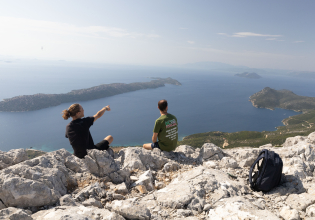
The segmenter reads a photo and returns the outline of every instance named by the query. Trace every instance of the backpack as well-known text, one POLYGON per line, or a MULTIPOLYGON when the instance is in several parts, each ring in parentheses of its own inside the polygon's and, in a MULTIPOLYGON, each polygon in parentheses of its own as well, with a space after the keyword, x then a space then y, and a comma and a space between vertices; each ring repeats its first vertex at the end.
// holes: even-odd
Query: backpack
POLYGON ((278 186, 281 180, 283 164, 282 160, 278 154, 272 151, 269 151, 265 149, 259 153, 259 155, 255 161, 252 165, 249 172, 249 182, 250 184, 252 189, 256 191, 262 191, 266 192, 270 191, 274 187, 278 186), (254 172, 256 164, 257 166, 257 171, 255 171, 254 172))

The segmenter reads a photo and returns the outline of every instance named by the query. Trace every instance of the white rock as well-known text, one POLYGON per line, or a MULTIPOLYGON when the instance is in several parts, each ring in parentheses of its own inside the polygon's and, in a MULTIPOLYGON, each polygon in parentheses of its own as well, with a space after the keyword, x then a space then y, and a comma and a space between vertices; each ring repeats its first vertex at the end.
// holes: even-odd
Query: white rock
POLYGON ((13 220, 33 220, 33 218, 31 216, 31 211, 17 208, 11 207, 8 208, 0 210, 0 219, 13 220))
POLYGON ((306 208, 306 215, 309 217, 315 217, 315 204, 312 205, 306 208))
POLYGON ((147 171, 141 175, 139 176, 139 180, 132 184, 132 188, 133 187, 140 185, 144 185, 148 191, 150 191, 154 190, 153 178, 152 173, 149 169, 148 171, 147 171))
POLYGON ((298 211, 294 209, 290 209, 290 207, 286 206, 285 206, 281 209, 280 214, 280 216, 286 220, 300 220, 300 217, 298 211))
POLYGON ((232 158, 227 157, 223 157, 220 162, 220 166, 226 168, 234 168, 238 167, 238 165, 236 161, 237 160, 235 160, 232 158))
POLYGON ((101 220, 99 219, 106 220, 122 220, 126 219, 124 218, 120 215, 109 211, 109 210, 94 207, 76 206, 75 207, 71 206, 60 206, 55 208, 47 210, 43 210, 36 213, 31 216, 35 220, 101 220))

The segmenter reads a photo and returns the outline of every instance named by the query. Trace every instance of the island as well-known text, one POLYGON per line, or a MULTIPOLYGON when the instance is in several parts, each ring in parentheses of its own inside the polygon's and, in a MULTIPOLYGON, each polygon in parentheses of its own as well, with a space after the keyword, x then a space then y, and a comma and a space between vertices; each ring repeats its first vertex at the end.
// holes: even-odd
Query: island
POLYGON ((295 94, 291 91, 287 90, 277 90, 267 87, 262 90, 258 92, 251 96, 250 95, 250 100, 255 108, 265 108, 273 110, 276 108, 279 108, 291 110, 299 112, 303 112, 309 110, 314 110, 315 108, 315 97, 311 97, 301 96, 295 94))
POLYGON ((194 134, 184 137, 184 139, 177 144, 182 145, 189 145, 195 147, 200 147, 205 143, 213 143, 222 148, 249 147, 258 147, 267 144, 271 144, 274 146, 281 146, 288 137, 301 136, 306 136, 315 131, 315 97, 299 96, 288 90, 277 90, 267 87, 249 97, 254 107, 259 108, 265 108, 273 110, 279 108, 291 110, 303 113, 284 119, 282 122, 284 126, 277 127, 275 131, 264 131, 260 132, 256 131, 242 131, 230 133, 226 132, 216 131, 194 134))
POLYGON ((244 72, 245 73, 236 74, 233 76, 244 77, 242 78, 257 79, 262 78, 261 76, 256 73, 252 73, 244 72))
POLYGON ((10 98, 4 100, 0 102, 0 111, 7 112, 20 112, 37 110, 50 107, 59 105, 63 103, 86 101, 98 99, 115 95, 129 92, 144 89, 152 89, 165 86, 165 84, 170 84, 179 86, 181 83, 174 79, 169 77, 167 78, 157 78, 148 82, 138 82, 126 84, 124 83, 120 83, 104 84, 86 89, 74 90, 70 92, 61 94, 42 94, 42 93, 31 95, 23 95, 10 98))

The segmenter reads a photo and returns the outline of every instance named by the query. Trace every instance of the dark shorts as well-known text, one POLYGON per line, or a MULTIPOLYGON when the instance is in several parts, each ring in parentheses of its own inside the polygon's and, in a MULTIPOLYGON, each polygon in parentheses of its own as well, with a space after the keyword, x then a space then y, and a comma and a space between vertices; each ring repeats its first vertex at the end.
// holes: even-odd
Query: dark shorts
POLYGON ((102 140, 102 141, 98 143, 95 145, 96 149, 101 150, 107 150, 109 147, 109 142, 106 140, 102 140))
POLYGON ((160 149, 158 142, 154 142, 156 143, 152 143, 151 145, 152 151, 155 147, 156 148, 160 149))

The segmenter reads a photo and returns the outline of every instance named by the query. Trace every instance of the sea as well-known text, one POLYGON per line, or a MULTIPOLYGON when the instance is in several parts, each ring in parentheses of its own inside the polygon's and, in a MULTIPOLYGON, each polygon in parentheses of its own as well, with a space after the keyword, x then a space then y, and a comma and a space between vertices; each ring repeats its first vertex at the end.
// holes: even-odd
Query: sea
MULTIPOLYGON (((266 87, 277 89, 289 89, 298 95, 307 96, 315 96, 314 84, 315 80, 270 74, 262 75, 262 79, 250 79, 233 76, 236 73, 225 73, 214 71, 205 71, 167 67, 150 67, 88 64, 70 63, 60 61, 60 63, 49 63, 34 62, 30 64, 24 62, 0 63, 0 100, 20 95, 30 95, 40 93, 50 94, 65 93, 75 89, 87 88, 101 84, 141 82, 151 81, 150 77, 171 77, 181 82, 182 86, 169 85, 154 89, 145 89, 95 100, 80 102, 85 110, 85 116, 92 116, 104 106, 110 105, 111 111, 106 112, 90 129, 95 144, 110 134, 114 137, 113 146, 140 146, 151 141, 154 123, 160 115, 157 105, 159 100, 166 99, 169 104, 169 112, 177 117, 179 130, 179 139, 192 134, 213 131, 233 132, 240 131, 273 131, 278 126, 283 126, 281 120, 300 113, 282 109, 271 110, 254 108, 249 100, 250 96, 266 87)), ((27 112, 0 112, 0 151, 7 151, 18 148, 43 150, 48 152, 64 148, 69 151, 74 152, 65 135, 65 129, 70 120, 64 120, 61 116, 62 110, 67 109, 72 103, 65 103, 58 106, 27 112)))

